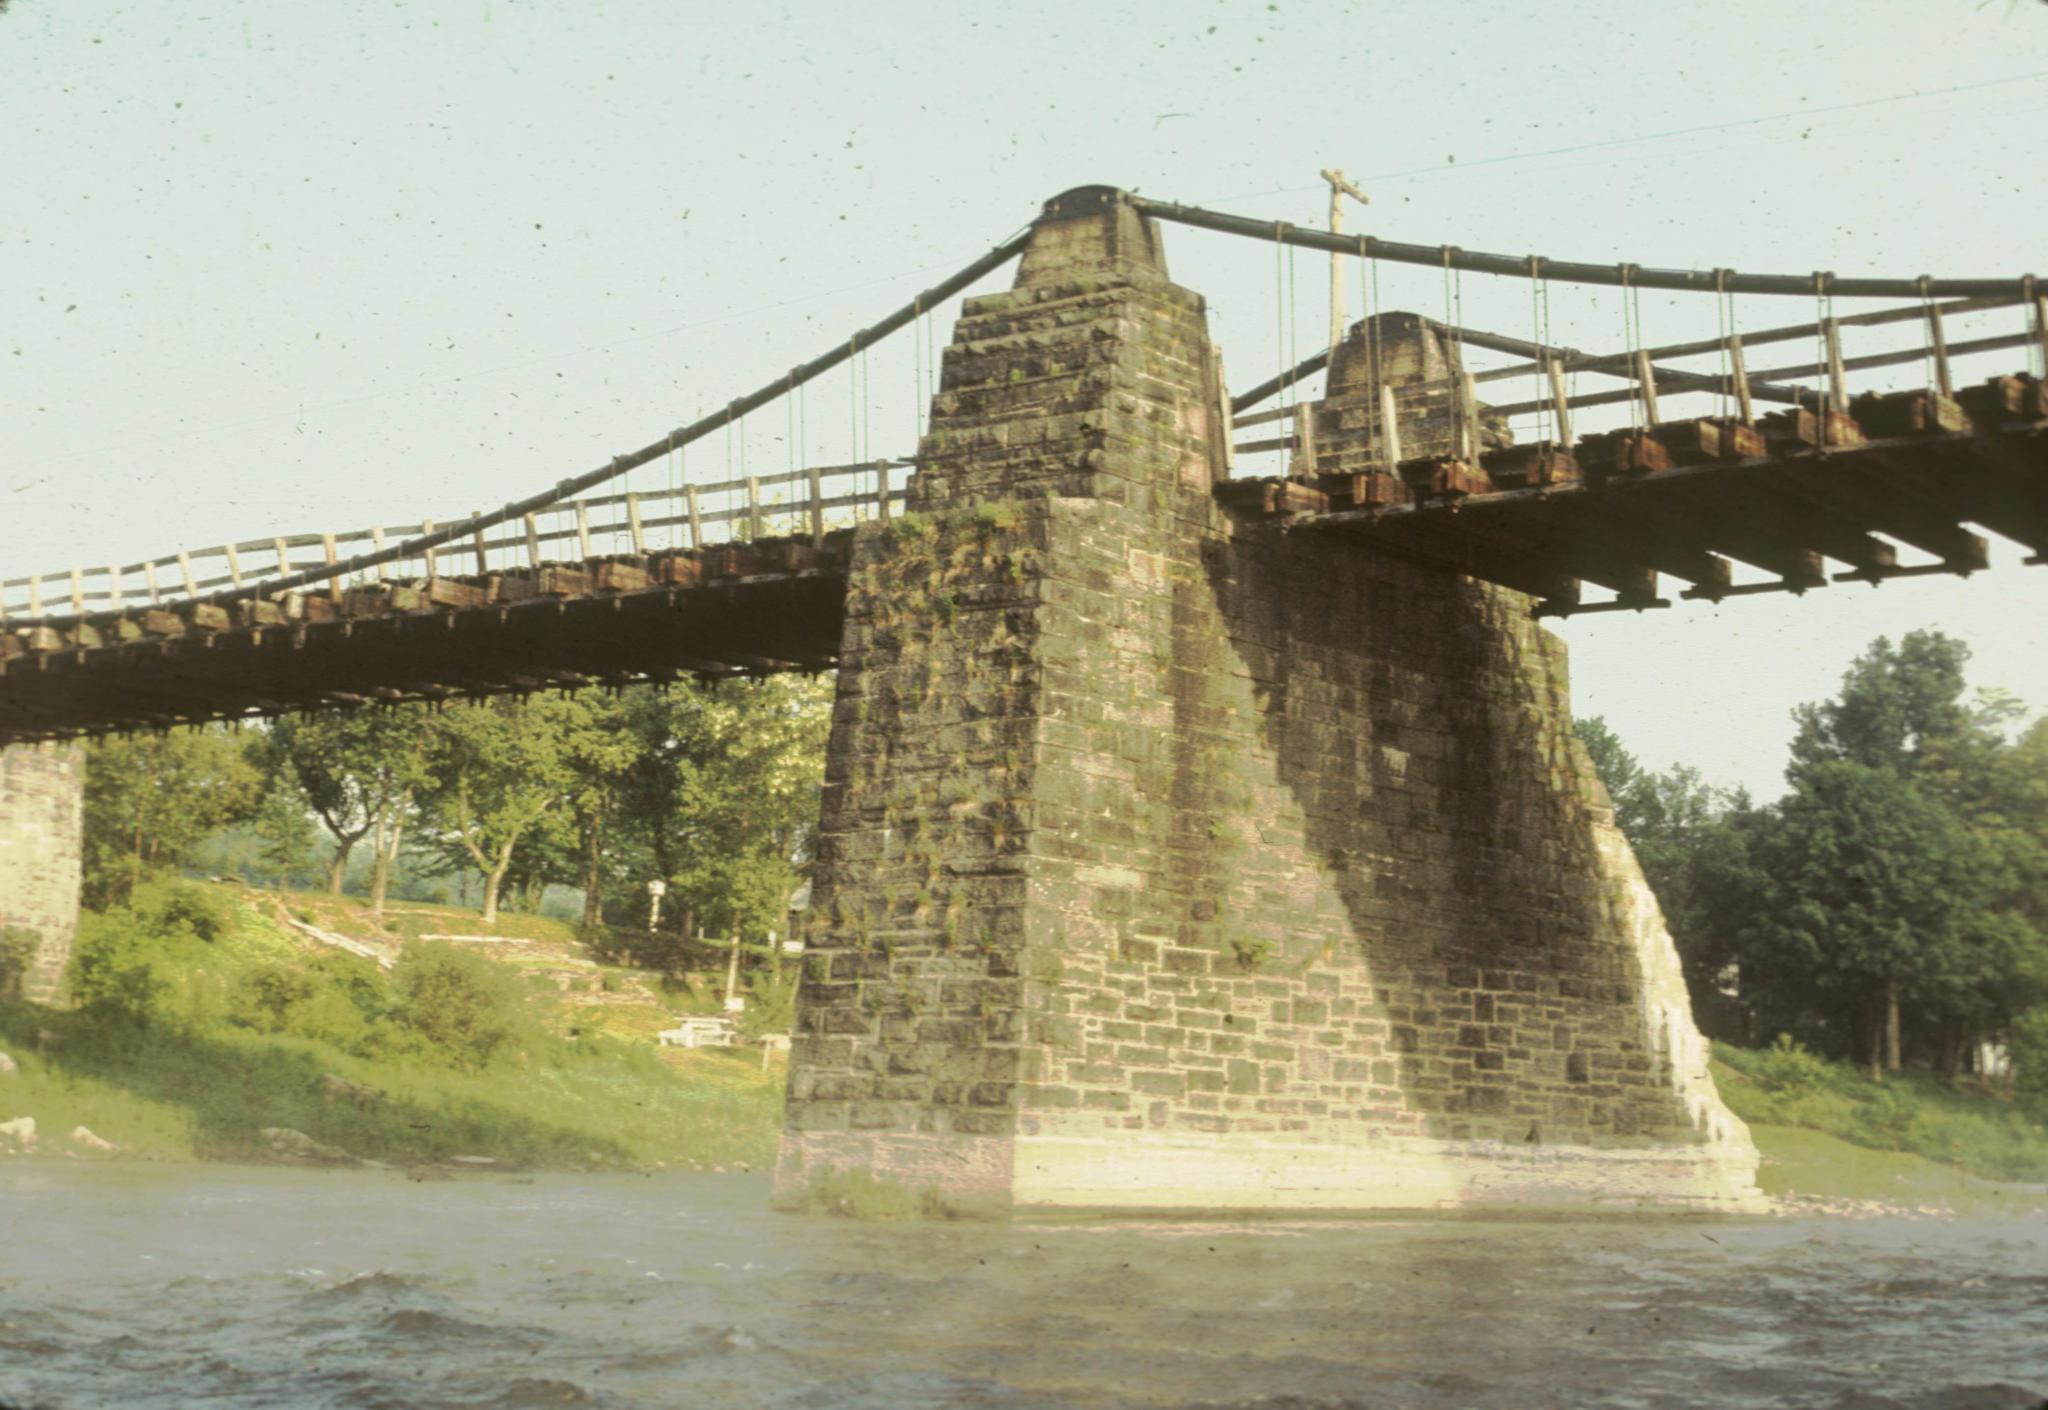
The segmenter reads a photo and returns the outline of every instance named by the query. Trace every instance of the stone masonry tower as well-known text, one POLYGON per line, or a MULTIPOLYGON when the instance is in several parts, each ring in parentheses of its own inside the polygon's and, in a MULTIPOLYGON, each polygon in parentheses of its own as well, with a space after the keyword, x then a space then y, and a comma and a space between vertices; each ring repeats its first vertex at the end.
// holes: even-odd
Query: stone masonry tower
POLYGON ((26 997, 46 1004, 55 999, 78 921, 84 762, 80 746, 68 745, 19 745, 0 749, 0 941, 27 937, 31 948, 22 987, 26 997))
POLYGON ((1356 1209, 1486 1203, 1740 1208, 1754 1201, 1755 1149, 1713 1092, 1670 940, 1570 727, 1563 652, 1514 594, 1342 546, 1237 523, 1214 502, 1229 414, 1201 298, 1169 282, 1157 232, 1110 188, 1082 188, 1047 204, 1011 292, 969 301, 948 352, 907 515, 860 531, 850 594, 777 1195, 791 1201, 827 1170, 860 1169, 964 1207, 1356 1209))

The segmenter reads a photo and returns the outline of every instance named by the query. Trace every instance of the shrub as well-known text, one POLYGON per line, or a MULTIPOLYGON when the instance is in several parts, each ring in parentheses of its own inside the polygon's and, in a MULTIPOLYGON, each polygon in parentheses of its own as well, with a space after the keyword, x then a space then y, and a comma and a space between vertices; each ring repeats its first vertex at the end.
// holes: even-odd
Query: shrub
POLYGON ((395 1016, 450 1064, 467 1071, 481 1070, 518 1029, 521 1003, 515 982, 498 967, 449 943, 414 942, 408 945, 392 976, 399 998, 395 1016))
POLYGON ((2048 1006, 2039 1006, 2025 1012, 2016 1021, 2008 1039, 2008 1052, 2013 1064, 2016 1095, 2036 1119, 2048 1122, 2048 1006))
POLYGON ((229 1012, 230 1022, 266 1033, 276 1033, 286 1030, 290 1009, 313 995, 313 981, 305 971, 292 964, 277 963, 258 966, 246 972, 236 986, 229 1012))
POLYGON ((370 1020, 342 989, 330 987, 314 993, 290 1007, 286 1028, 293 1035, 325 1043, 359 1057, 369 1056, 376 1043, 377 1032, 370 1020))
POLYGON ((394 1003, 391 984, 373 961, 352 955, 331 951, 323 951, 311 957, 308 968, 321 988, 340 994, 355 1006, 366 1020, 374 1021, 391 1013, 394 1003))
POLYGON ((389 985, 371 962, 347 955, 323 952, 297 959, 261 964, 243 972, 228 995, 225 1017, 232 1024, 265 1033, 287 1033, 328 1042, 363 1057, 376 1046, 377 1026, 394 1007, 389 985))
POLYGON ((72 998, 82 1008, 99 1013, 119 1015, 139 1027, 146 1026, 168 985, 151 964, 151 951, 157 940, 133 912, 118 908, 103 914, 82 916, 71 963, 70 990, 72 998))
POLYGON ((203 941, 213 942, 228 932, 232 923, 232 910, 220 897, 200 886, 185 882, 175 882, 164 887, 142 906, 142 921, 153 934, 167 937, 181 931, 203 941))
POLYGON ((0 999, 20 997, 26 976, 34 961, 38 947, 37 937, 33 932, 17 927, 0 927, 0 999))
POLYGON ((1915 1148, 1916 1104, 1908 1094, 1894 1087, 1888 1087, 1880 1090, 1859 1104, 1857 1112, 1866 1134, 1866 1143, 1881 1149, 1910 1150, 1915 1148))
POLYGON ((768 1033, 787 1033, 794 1030, 797 973, 793 969, 779 982, 765 972, 757 972, 749 976, 747 982, 748 1002, 738 1025, 745 1036, 754 1037, 768 1033))
POLYGON ((1798 1041, 1781 1032, 1771 1047, 1756 1054, 1749 1067, 1749 1076, 1764 1091, 1772 1093, 1794 1093, 1828 1086, 1834 1069, 1827 1060, 1809 1051, 1798 1041))

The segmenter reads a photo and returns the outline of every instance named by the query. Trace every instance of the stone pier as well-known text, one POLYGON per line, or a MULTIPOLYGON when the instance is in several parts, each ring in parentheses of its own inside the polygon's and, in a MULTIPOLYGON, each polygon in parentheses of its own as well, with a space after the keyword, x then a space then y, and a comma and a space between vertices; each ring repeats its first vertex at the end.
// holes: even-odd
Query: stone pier
POLYGON ((33 949, 22 985, 25 996, 44 1004, 55 1000, 78 922, 84 761, 81 747, 68 745, 22 745, 0 748, 0 940, 15 941, 24 935, 33 949))
MULTIPOLYGON (((1755 1203, 1755 1148, 1714 1092, 1671 942, 1570 724, 1564 651, 1515 594, 1336 543, 1235 522, 1210 493, 1227 460, 1228 405, 1201 298, 1169 281, 1157 231, 1108 188, 1085 188, 1047 204, 1011 292, 969 300, 949 349, 906 516, 861 530, 851 584, 777 1191, 788 1202, 827 1170, 861 1170, 964 1208, 1367 1209, 1491 1204, 1739 1209, 1755 1203)), ((1420 323, 1403 333, 1412 381, 1436 384, 1455 349, 1427 343, 1420 323)), ((1420 444, 1438 411, 1406 389, 1403 428, 1420 444)), ((1351 393, 1356 367, 1339 365, 1332 403, 1351 393)))

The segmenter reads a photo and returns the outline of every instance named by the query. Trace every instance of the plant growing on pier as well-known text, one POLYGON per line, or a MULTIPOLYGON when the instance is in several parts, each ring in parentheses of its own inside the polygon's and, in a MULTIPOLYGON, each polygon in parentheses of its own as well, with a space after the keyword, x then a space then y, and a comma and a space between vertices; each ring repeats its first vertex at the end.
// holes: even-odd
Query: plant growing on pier
POLYGON ((1272 941, 1263 938, 1232 937, 1229 942, 1233 956, 1240 969, 1249 972, 1257 970, 1273 952, 1272 941))

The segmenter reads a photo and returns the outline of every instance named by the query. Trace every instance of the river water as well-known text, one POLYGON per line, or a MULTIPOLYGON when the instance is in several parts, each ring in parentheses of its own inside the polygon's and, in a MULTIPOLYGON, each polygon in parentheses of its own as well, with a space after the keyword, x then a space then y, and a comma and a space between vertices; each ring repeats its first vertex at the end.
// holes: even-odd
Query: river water
POLYGON ((0 1407, 775 1407, 779 1410, 1095 1407, 1575 1407, 1820 1406, 1837 1410, 2031 1408, 2048 1392, 2048 1220, 1776 1218, 1724 1221, 1151 1222, 888 1225, 771 1215, 760 1178, 734 1175, 469 1177, 420 1183, 396 1173, 21 1163, 0 1166, 0 1407))

